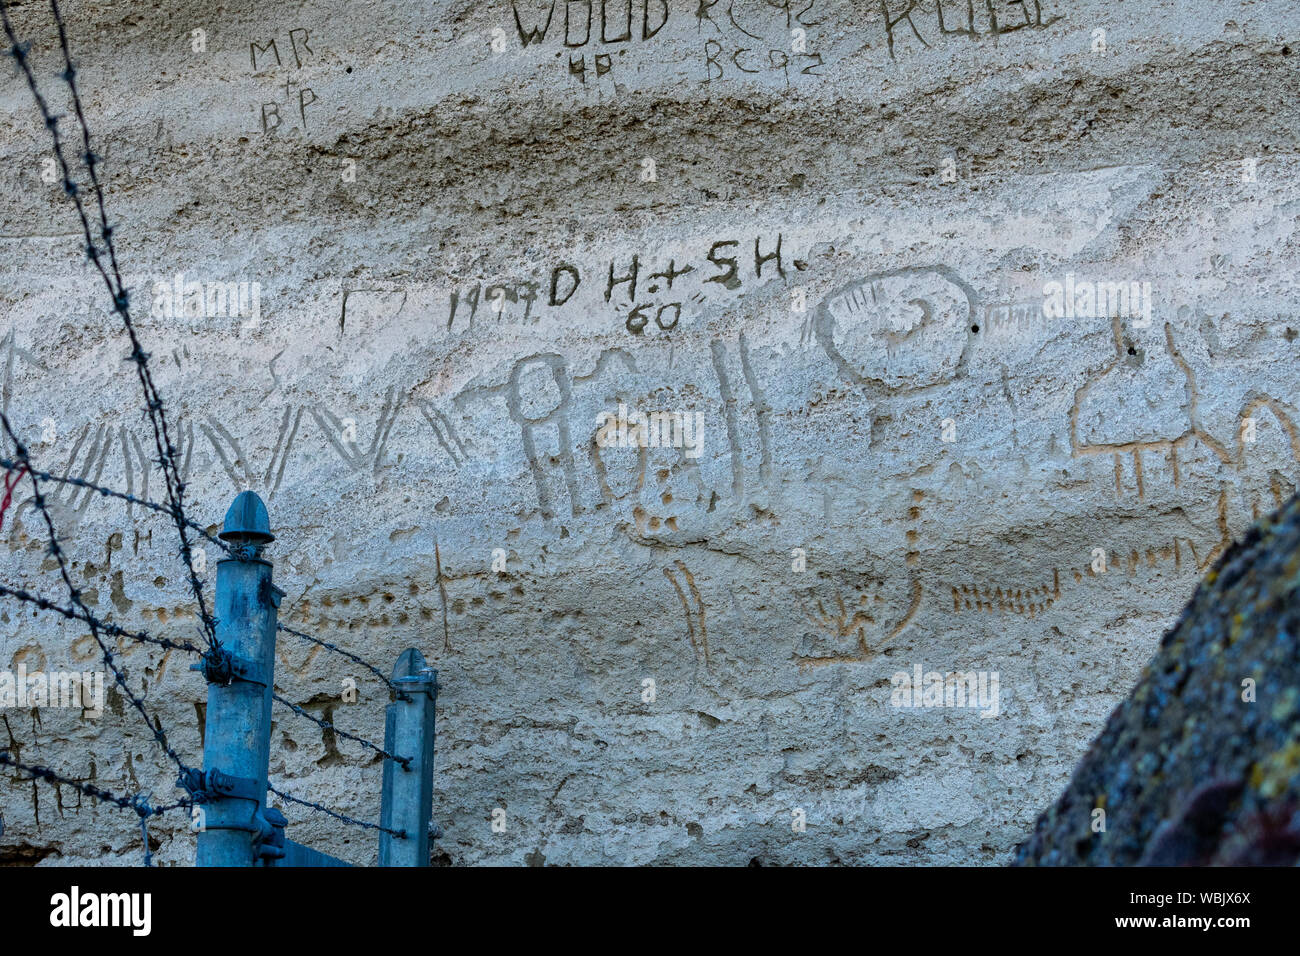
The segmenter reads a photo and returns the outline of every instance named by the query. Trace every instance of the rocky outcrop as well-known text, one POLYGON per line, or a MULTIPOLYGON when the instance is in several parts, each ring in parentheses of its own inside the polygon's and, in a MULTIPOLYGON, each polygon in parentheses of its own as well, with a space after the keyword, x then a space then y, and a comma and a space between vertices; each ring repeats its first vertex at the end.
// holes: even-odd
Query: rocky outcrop
POLYGON ((1119 705, 1077 768, 1065 793, 1038 821, 1032 836, 1018 848, 1017 862, 1024 865, 1289 865, 1300 861, 1300 498, 1293 498, 1283 509, 1257 523, 1211 569, 1128 698, 1119 705))

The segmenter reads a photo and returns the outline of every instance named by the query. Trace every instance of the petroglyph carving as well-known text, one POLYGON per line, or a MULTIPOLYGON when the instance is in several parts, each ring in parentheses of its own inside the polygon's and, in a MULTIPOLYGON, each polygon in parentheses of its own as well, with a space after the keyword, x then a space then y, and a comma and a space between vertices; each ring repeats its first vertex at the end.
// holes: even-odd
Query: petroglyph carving
POLYGON ((564 359, 556 353, 530 356, 515 363, 511 371, 507 401, 510 417, 520 426, 521 440, 534 482, 542 515, 549 520, 555 516, 555 504, 560 486, 568 494, 570 515, 577 516, 582 510, 568 416, 572 400, 572 385, 564 359))
POLYGON ((285 407, 275 446, 262 482, 268 498, 273 497, 280 487, 283 480, 288 457, 298 431, 302 415, 302 408, 285 407))
POLYGON ((1162 350, 1138 356, 1136 345, 1125 337, 1119 317, 1110 319, 1115 356, 1077 390, 1070 418, 1071 447, 1075 456, 1114 454, 1118 472, 1121 456, 1132 455, 1140 497, 1144 494, 1139 451, 1165 452, 1172 472, 1178 475, 1178 448, 1199 440, 1223 463, 1231 460, 1224 446, 1210 436, 1200 425, 1198 411, 1200 396, 1193 370, 1177 349, 1171 324, 1165 323, 1162 350))
MULTIPOLYGON (((597 427, 593 426, 588 446, 590 458, 605 505, 611 505, 629 498, 635 500, 645 486, 650 451, 648 447, 639 445, 634 449, 635 455, 629 454, 627 449, 602 448, 597 441, 597 427)), ((618 403, 626 406, 636 404, 620 394, 618 403)), ((613 408, 607 410, 613 413, 613 408)))
POLYGON ((43 371, 49 371, 48 367, 29 351, 18 346, 14 330, 12 328, 0 342, 0 348, 4 348, 5 356, 5 366, 3 382, 3 386, 0 390, 0 408, 8 415, 9 408, 14 386, 13 382, 16 364, 19 359, 36 369, 43 371))
POLYGON ((919 563, 919 528, 925 492, 913 488, 906 516, 904 559, 905 574, 869 577, 867 583, 853 586, 847 602, 839 589, 823 598, 810 594, 804 598, 804 612, 808 620, 832 638, 828 646, 815 635, 805 635, 796 659, 801 667, 867 661, 893 643, 912 622, 920 609, 924 594, 919 563), (851 637, 853 641, 846 646, 843 639, 851 637))
POLYGON ((977 333, 978 298, 973 288, 945 266, 903 268, 874 274, 839 288, 819 304, 814 321, 814 336, 842 376, 850 382, 896 388, 919 388, 950 379, 962 369, 977 333))
MULTIPOLYGON (((1206 482, 1214 481, 1218 467, 1227 465, 1238 473, 1237 492, 1243 511, 1253 518, 1277 505, 1295 483, 1296 465, 1300 460, 1300 439, 1293 410, 1273 397, 1259 394, 1248 400, 1237 416, 1235 434, 1221 442, 1202 425, 1199 409, 1201 394, 1195 372, 1176 344, 1172 325, 1166 322, 1158 349, 1140 351, 1134 339, 1125 335, 1119 318, 1111 319, 1115 356, 1077 390, 1069 421, 1072 454, 1078 457, 1105 454, 1113 455, 1115 495, 1122 498, 1131 486, 1140 500, 1147 495, 1150 463, 1164 463, 1175 488, 1192 472, 1206 482), (1262 445, 1246 442, 1243 425, 1257 416, 1273 424, 1263 430, 1269 437, 1262 445), (1126 464, 1132 468, 1132 482, 1128 480, 1126 464)), ((1232 532, 1227 530, 1228 488, 1218 487, 1216 498, 1226 543, 1232 532)))
POLYGON ((356 422, 350 419, 343 420, 322 406, 312 408, 311 412, 326 439, 352 471, 370 470, 372 474, 378 475, 383 465, 389 436, 404 398, 398 395, 395 386, 390 386, 386 393, 383 407, 379 414, 368 448, 364 453, 356 443, 356 422))
POLYGON ((829 602, 815 597, 805 609, 805 614, 811 623, 837 638, 855 638, 856 653, 864 660, 874 656, 878 649, 869 647, 866 634, 878 624, 874 614, 880 613, 885 599, 880 594, 867 591, 851 592, 847 604, 842 592, 837 590, 829 602))
MULTIPOLYGON (((731 493, 738 501, 744 500, 746 493, 746 466, 740 406, 732 376, 727 371, 729 356, 726 346, 718 338, 710 342, 711 359, 721 399, 732 472, 731 493)), ((757 469, 759 483, 770 488, 772 483, 772 452, 771 409, 755 373, 747 341, 742 334, 737 349, 741 375, 739 377, 749 392, 757 431, 758 458, 757 469)))
POLYGON ((801 599, 805 618, 821 633, 805 634, 794 658, 800 667, 817 667, 840 663, 859 663, 869 661, 893 643, 915 616, 920 606, 923 592, 919 581, 913 580, 905 586, 899 581, 882 580, 851 588, 846 592, 838 587, 820 596, 815 591, 801 599))
MULTIPOLYGON (((114 431, 102 424, 95 427, 93 437, 88 446, 86 440, 92 428, 88 422, 80 431, 66 459, 62 472, 54 471, 65 478, 70 477, 97 484, 101 482, 108 456, 114 448, 114 431)), ((61 484, 45 487, 42 493, 63 526, 75 527, 82 517, 94 494, 91 490, 72 485, 61 484)), ((14 509, 16 519, 28 508, 35 508, 35 501, 29 495, 14 509)))
POLYGON ((1238 476, 1235 492, 1237 506, 1252 521, 1282 505, 1295 491, 1300 474, 1300 430, 1296 423, 1297 411, 1269 395, 1256 395, 1248 400, 1239 413, 1235 439, 1235 457, 1238 476))
POLYGON ((705 620, 705 607, 693 575, 681 560, 676 560, 674 565, 690 592, 691 599, 689 602, 686 594, 670 567, 663 568, 663 573, 672 585, 682 605, 690 643, 697 657, 708 670, 710 664, 707 631, 705 620))
POLYGON ((416 404, 421 414, 432 428, 436 440, 450 459, 454 467, 458 468, 469 458, 469 450, 465 442, 461 440, 451 420, 430 402, 423 399, 417 399, 416 404))
POLYGON ((1043 584, 1031 587, 991 585, 950 585, 954 612, 973 611, 1008 613, 1033 617, 1049 609, 1061 596, 1059 569, 1052 569, 1052 584, 1043 584))

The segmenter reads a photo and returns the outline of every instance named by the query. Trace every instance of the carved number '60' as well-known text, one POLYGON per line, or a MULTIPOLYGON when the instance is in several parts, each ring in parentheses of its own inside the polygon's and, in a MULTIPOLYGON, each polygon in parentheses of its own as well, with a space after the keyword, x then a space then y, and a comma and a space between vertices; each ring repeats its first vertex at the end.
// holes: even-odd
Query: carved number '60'
MULTIPOLYGON (((682 302, 674 302, 659 306, 654 319, 656 325, 663 331, 669 331, 677 325, 680 319, 682 302), (674 309, 674 315, 671 322, 666 322, 663 315, 667 309, 674 309)), ((627 331, 640 335, 650 320, 647 311, 653 307, 653 303, 649 303, 634 308, 629 312, 626 322, 627 331)))

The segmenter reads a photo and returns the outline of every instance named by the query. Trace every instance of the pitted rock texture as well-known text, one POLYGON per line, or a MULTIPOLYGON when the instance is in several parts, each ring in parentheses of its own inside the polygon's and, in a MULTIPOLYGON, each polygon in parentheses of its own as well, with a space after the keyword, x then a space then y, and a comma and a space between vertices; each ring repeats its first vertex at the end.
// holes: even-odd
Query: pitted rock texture
POLYGON ((1114 712, 1076 770, 1063 796, 1039 818, 1032 837, 1017 849, 1017 863, 1044 865, 1292 865, 1300 860, 1300 556, 1300 499, 1293 498, 1285 508, 1263 520, 1216 563, 1126 700, 1114 712))
MULTIPOLYGON (((281 619, 387 668, 410 645, 440 670, 435 808, 443 864, 1007 863, 1205 572, 1255 518, 1287 500, 1300 470, 1297 252, 1300 9, 1291 4, 1179 0, 966 3, 731 0, 454 0, 373 4, 68 2, 69 33, 144 343, 180 444, 191 515, 214 528, 237 491, 255 489, 269 504, 281 619), (893 707, 895 676, 996 672, 999 708, 893 707), (600 421, 623 408, 700 420, 699 444, 645 448, 600 442, 600 421), (1049 284, 1093 289, 1055 318, 1042 309, 1049 284), (229 316, 230 282, 249 310, 229 316)), ((41 465, 155 499, 163 496, 121 327, 83 261, 78 226, 57 185, 42 177, 50 146, 19 76, 0 77, 0 147, 12 186, 0 194, 0 359, 4 406, 41 465)), ((76 581, 105 619, 193 640, 197 622, 166 518, 68 488, 50 489, 76 581)), ((174 798, 173 774, 132 709, 112 692, 102 719, 51 708, 0 711, 0 747, 113 790, 174 798)), ((140 837, 132 816, 5 774, 0 859, 136 864, 140 837)), ((378 820, 381 763, 362 748, 277 706, 270 767, 275 786, 360 819, 378 820)), ((382 740, 385 688, 348 660, 282 634, 275 678, 286 699, 354 734, 382 740)), ((199 760, 206 688, 186 656, 125 644, 122 658, 179 752, 199 760)), ((83 628, 0 603, 0 669, 91 667, 98 656, 83 628)), ((60 593, 26 489, 0 527, 1 580, 58 598, 60 593)), ((289 837, 357 863, 376 861, 373 835, 291 805, 289 837)), ((55 109, 67 110, 49 10, 32 1, 13 10, 55 109)), ((154 824, 160 863, 192 863, 195 840, 180 817, 154 824)))

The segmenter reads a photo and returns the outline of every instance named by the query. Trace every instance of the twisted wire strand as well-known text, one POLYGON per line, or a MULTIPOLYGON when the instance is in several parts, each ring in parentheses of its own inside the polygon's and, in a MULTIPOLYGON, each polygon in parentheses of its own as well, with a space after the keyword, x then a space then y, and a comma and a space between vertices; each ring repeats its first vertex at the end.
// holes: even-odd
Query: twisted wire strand
POLYGON ((297 714, 315 723, 323 729, 328 730, 340 737, 356 742, 384 757, 399 763, 404 769, 408 768, 412 758, 395 755, 367 740, 342 730, 331 723, 308 712, 276 692, 273 696, 276 701, 289 708, 297 714))
POLYGON ((78 608, 59 605, 40 595, 29 592, 23 589, 0 584, 0 596, 8 596, 33 605, 41 609, 51 611, 68 619, 80 621, 89 624, 93 622, 103 633, 143 643, 153 644, 164 648, 199 654, 199 649, 189 642, 171 640, 154 636, 142 631, 131 631, 112 623, 98 618, 78 608))
POLYGON ((284 800, 296 804, 324 813, 347 824, 358 826, 365 829, 374 829, 403 839, 407 837, 406 830, 395 830, 382 825, 359 820, 330 809, 319 804, 298 798, 284 792, 273 786, 268 784, 268 791, 284 800))
POLYGON ((40 779, 52 783, 70 786, 87 796, 123 809, 129 809, 144 817, 161 815, 172 810, 193 805, 192 800, 185 798, 172 803, 159 806, 152 806, 142 791, 128 797, 117 794, 91 784, 65 776, 47 767, 24 763, 10 756, 9 751, 0 751, 0 763, 29 774, 31 779, 40 779))
POLYGON ((44 766, 24 763, 14 758, 6 751, 0 751, 0 763, 27 774, 29 779, 42 781, 55 785, 65 785, 73 788, 82 794, 102 802, 135 812, 139 816, 144 850, 143 865, 148 867, 153 865, 148 833, 148 821, 151 817, 160 816, 175 809, 193 807, 192 800, 186 799, 159 806, 152 806, 143 791, 127 796, 120 795, 83 781, 73 779, 44 766))
MULTIPOLYGON (((171 506, 166 505, 93 483, 84 479, 70 476, 61 476, 49 472, 37 470, 37 474, 42 480, 81 488, 97 493, 102 497, 112 497, 163 514, 172 515, 171 506)), ((231 546, 206 530, 204 526, 188 518, 184 518, 186 525, 226 553, 231 553, 231 546)), ((21 467, 19 463, 0 455, 0 467, 11 470, 21 467)))
POLYGON ((395 683, 383 674, 377 667, 361 658, 355 654, 324 640, 288 626, 282 623, 276 622, 278 630, 327 649, 348 659, 368 670, 373 674, 395 693, 402 693, 395 683))

